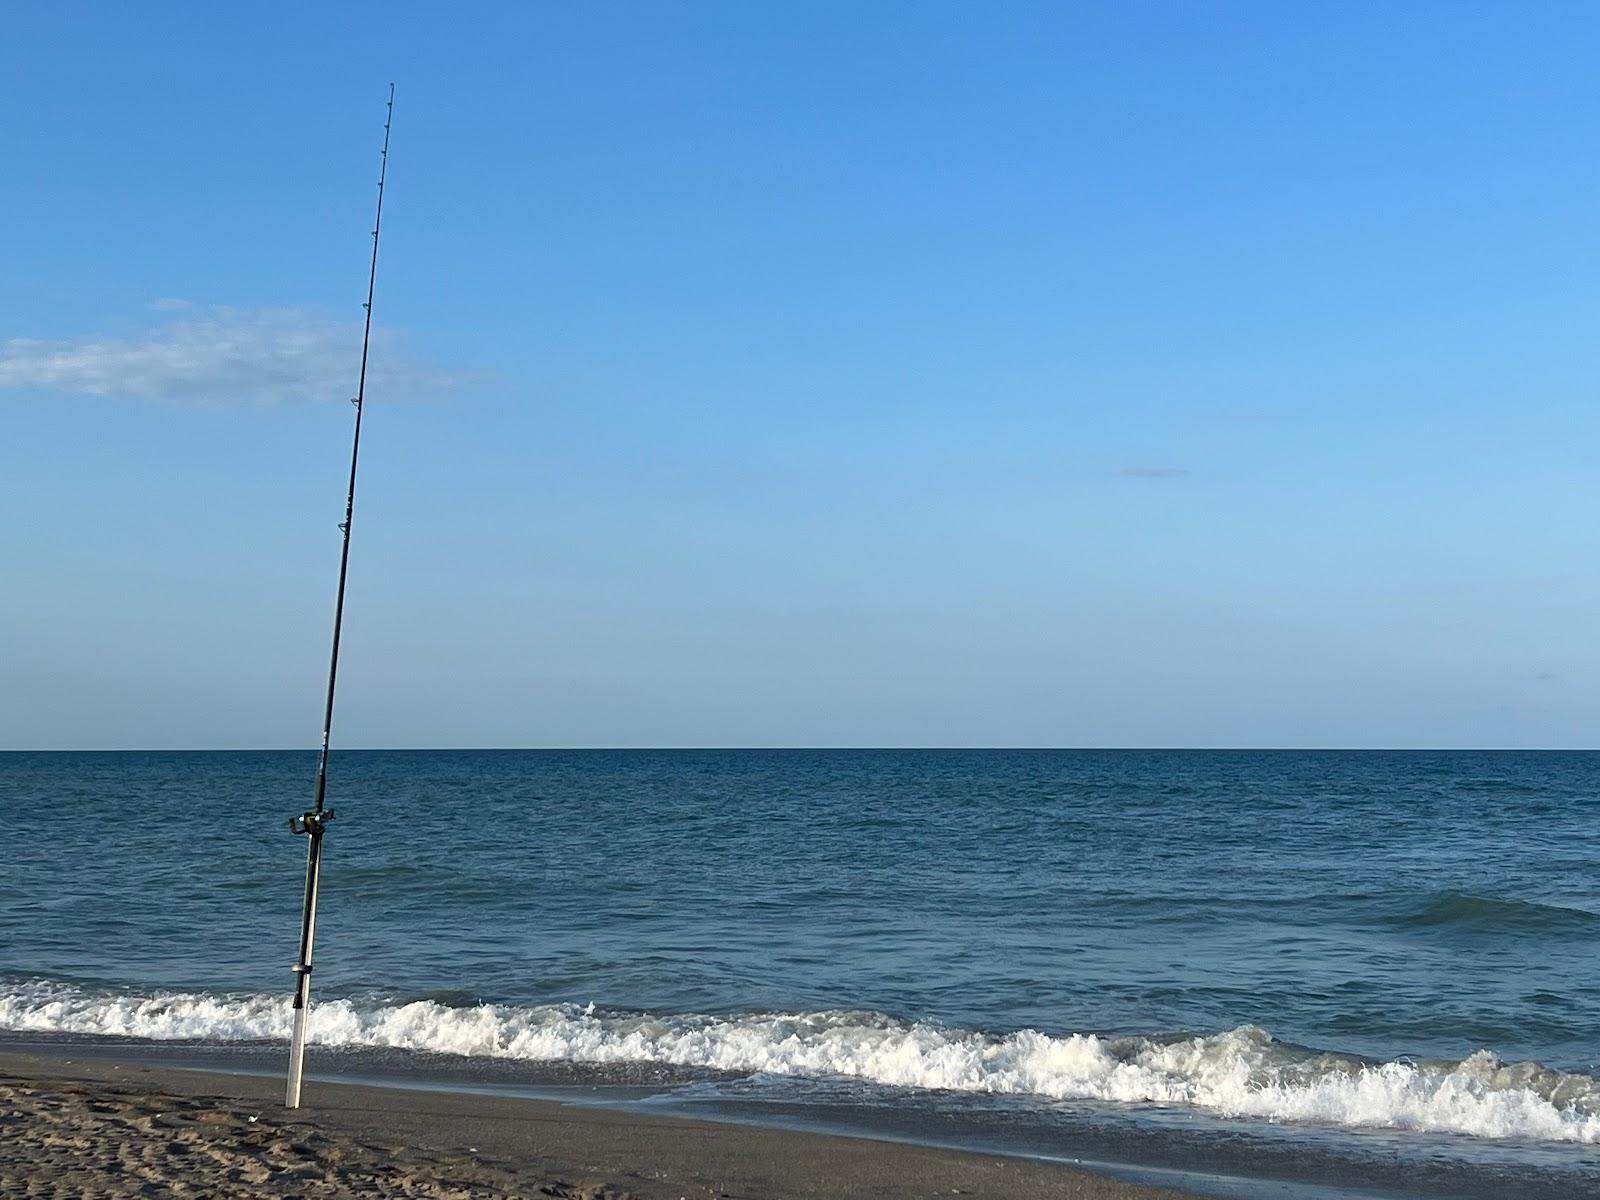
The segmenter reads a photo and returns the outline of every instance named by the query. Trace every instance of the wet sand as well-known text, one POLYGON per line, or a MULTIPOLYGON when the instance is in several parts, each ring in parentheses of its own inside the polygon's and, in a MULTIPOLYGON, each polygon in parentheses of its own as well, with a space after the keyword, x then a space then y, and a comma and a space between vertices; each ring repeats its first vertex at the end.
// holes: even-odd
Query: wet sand
POLYGON ((282 1106, 278 1079, 21 1054, 0 1054, 0 1194, 8 1198, 140 1198, 417 1197, 429 1200, 529 1200, 538 1196, 582 1200, 821 1197, 903 1200, 933 1196, 1036 1197, 1051 1200, 1176 1200, 1182 1193, 1136 1185, 1052 1164, 812 1133, 713 1123, 486 1094, 440 1092, 307 1081, 304 1107, 291 1113, 282 1106))

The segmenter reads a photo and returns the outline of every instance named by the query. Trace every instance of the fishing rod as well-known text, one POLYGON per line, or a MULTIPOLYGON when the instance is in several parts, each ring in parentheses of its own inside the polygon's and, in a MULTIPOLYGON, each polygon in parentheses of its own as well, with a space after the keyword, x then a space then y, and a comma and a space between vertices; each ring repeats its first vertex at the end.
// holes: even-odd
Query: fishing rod
POLYGON ((321 858, 321 845, 327 824, 334 818, 334 810, 325 807, 328 759, 346 587, 365 386, 369 356, 372 313, 394 93, 391 82, 388 97, 374 225, 357 396, 352 398, 355 416, 345 514, 341 524, 342 544, 321 745, 312 809, 288 821, 291 833, 308 836, 308 845, 303 910, 293 1007, 293 1026, 285 1103, 288 1108, 299 1108, 300 1101, 321 858))

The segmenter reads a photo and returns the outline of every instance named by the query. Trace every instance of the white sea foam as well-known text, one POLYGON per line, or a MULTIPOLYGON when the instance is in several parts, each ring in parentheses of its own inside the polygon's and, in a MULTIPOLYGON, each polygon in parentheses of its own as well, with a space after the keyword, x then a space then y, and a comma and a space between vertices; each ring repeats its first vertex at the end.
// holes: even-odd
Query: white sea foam
MULTIPOLYGON (((382 1005, 332 999, 312 1009, 310 1039, 322 1045, 393 1048, 480 1057, 594 1063, 656 1063, 783 1076, 844 1077, 897 1087, 1185 1106, 1227 1116, 1535 1140, 1600 1143, 1600 1080, 1527 1063, 1505 1064, 1483 1051, 1457 1063, 1373 1062, 1284 1045, 1254 1026, 1179 1040, 1048 1035, 1030 1030, 999 1036, 848 1011, 726 1017, 608 1013, 568 1005, 448 1007, 432 1001, 382 1005)), ((0 1029, 223 1041, 287 1038, 291 1013, 286 999, 249 995, 103 995, 55 984, 32 983, 0 991, 0 1029)))

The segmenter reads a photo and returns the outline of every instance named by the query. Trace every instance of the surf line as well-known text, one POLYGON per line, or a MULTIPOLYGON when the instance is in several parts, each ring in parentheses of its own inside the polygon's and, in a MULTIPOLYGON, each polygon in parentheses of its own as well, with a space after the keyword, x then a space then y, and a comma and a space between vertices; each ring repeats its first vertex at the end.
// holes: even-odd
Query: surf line
POLYGON ((389 87, 372 244, 357 395, 352 398, 355 415, 345 513, 341 523, 342 543, 321 744, 312 808, 288 821, 290 832, 308 837, 303 909, 293 1004, 293 1023, 285 1103, 290 1109, 300 1106, 305 1041, 310 1002, 310 986, 323 835, 335 812, 325 806, 327 771, 344 606, 372 320, 372 314, 395 85, 389 87))

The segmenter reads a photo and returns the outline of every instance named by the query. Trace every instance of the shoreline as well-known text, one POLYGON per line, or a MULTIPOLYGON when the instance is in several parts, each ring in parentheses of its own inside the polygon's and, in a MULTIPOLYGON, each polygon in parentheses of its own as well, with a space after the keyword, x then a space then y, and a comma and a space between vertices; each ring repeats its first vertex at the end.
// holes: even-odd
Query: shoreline
POLYGON ((571 1200, 684 1200, 690 1196, 767 1200, 794 1197, 894 1200, 936 1196, 1037 1197, 1041 1200, 1196 1200, 1197 1193, 1131 1182, 1064 1164, 842 1135, 696 1119, 522 1097, 307 1079, 305 1106, 292 1112, 282 1106, 279 1079, 111 1060, 0 1051, 0 1192, 27 1196, 57 1188, 108 1198, 160 1195, 437 1197, 441 1200, 496 1200, 546 1195, 571 1200))
POLYGON ((306 1106, 292 1113, 283 1108, 281 1058, 232 1048, 26 1039, 0 1045, 0 1196, 101 1196, 111 1200, 193 1196, 424 1196, 434 1200, 507 1200, 545 1195, 583 1200, 687 1200, 692 1195, 768 1200, 791 1196, 905 1198, 941 1195, 1076 1197, 1082 1200, 1448 1200, 1600 1200, 1600 1174, 1577 1163, 1445 1162, 1426 1155, 1342 1154, 1302 1141, 1229 1147, 1233 1139, 1165 1135, 1080 1125, 1047 1149, 1003 1120, 975 1137, 941 1122, 937 1109, 866 1122, 821 1108, 680 1104, 663 1081, 493 1080, 457 1074, 393 1072, 376 1063, 327 1063, 307 1077, 306 1106), (152 1144, 153 1124, 184 1111, 178 1127, 227 1125, 244 1140, 233 1166, 245 1174, 157 1177, 138 1174, 163 1157, 152 1144), (17 1138, 64 1116, 35 1109, 18 1087, 55 1094, 55 1107, 75 1110, 63 1136, 80 1147, 143 1142, 146 1162, 78 1161, 61 1147, 17 1138), (220 1182, 308 1171, 335 1190, 216 1190, 220 1182), (371 1161, 373 1144, 387 1145, 385 1172, 404 1167, 402 1185, 378 1188, 371 1161), (303 1160, 278 1153, 309 1138, 320 1148, 303 1160), (277 1150, 262 1154, 260 1132, 275 1129, 277 1150), (129 1172, 153 1186, 127 1188, 129 1172), (839 1168, 820 1175, 812 1166, 825 1161, 839 1168), (477 1190, 454 1189, 467 1176, 477 1190), (59 1182, 26 1189, 35 1178, 59 1182))
MULTIPOLYGON (((678 1098, 669 1079, 597 1080, 566 1072, 536 1080, 455 1070, 396 1070, 391 1062, 345 1058, 312 1066, 303 1108, 293 1114, 282 1107, 282 1048, 116 1041, 0 1037, 0 1195, 35 1195, 7 1185, 42 1172, 54 1178, 72 1165, 46 1155, 7 1176, 6 1138, 9 1088, 31 1079, 46 1090, 121 1089, 120 1096, 78 1096, 79 1104, 129 1104, 145 1093, 167 1096, 169 1105, 212 1104, 220 1113, 247 1110, 252 1134, 261 1120, 339 1140, 330 1152, 340 1161, 371 1140, 433 1149, 421 1171, 456 1173, 491 1156, 524 1178, 515 1189, 471 1193, 474 1197, 563 1196, 573 1179, 604 1184, 607 1196, 653 1200, 724 1195, 750 1200, 795 1196, 902 1198, 941 1195, 1079 1197, 1085 1200, 1499 1200, 1523 1195, 1549 1200, 1600 1200, 1600 1174, 1570 1159, 1545 1162, 1443 1160, 1379 1143, 1358 1155, 1312 1139, 1264 1137, 1260 1127, 1246 1144, 1224 1133, 1092 1123, 1060 1126, 1047 1146, 1023 1113, 995 1114, 981 1128, 950 1120, 935 1105, 917 1112, 853 1109, 821 1104, 746 1104, 678 1098), (821 1178, 807 1164, 819 1159, 853 1165, 821 1178), (660 1193, 639 1186, 640 1177, 665 1183, 660 1193), (696 1153, 682 1154, 686 1131, 694 1134, 696 1153), (547 1172, 527 1179, 529 1163, 547 1172)), ((282 1192, 210 1192, 217 1180, 191 1180, 174 1190, 116 1191, 116 1170, 59 1194, 122 1197, 210 1195, 269 1196, 282 1192)), ((76 1135, 113 1143, 127 1135, 127 1122, 92 1121, 76 1135)), ((336 1195, 444 1196, 436 1191, 346 1188, 336 1195)))

